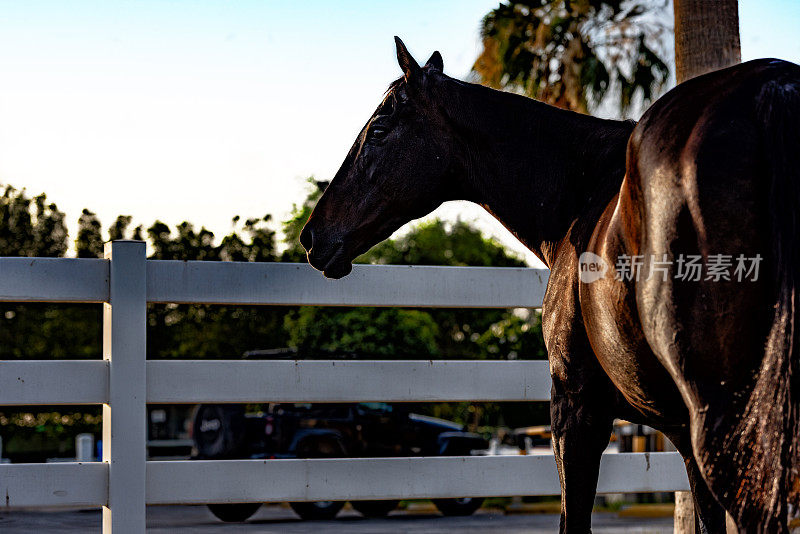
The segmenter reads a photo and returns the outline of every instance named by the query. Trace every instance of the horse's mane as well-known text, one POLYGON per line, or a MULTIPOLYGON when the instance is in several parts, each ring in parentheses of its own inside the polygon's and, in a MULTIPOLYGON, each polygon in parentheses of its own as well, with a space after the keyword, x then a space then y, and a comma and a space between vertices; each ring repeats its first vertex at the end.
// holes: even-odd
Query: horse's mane
POLYGON ((390 93, 402 84, 405 80, 405 78, 401 76, 390 84, 384 93, 384 97, 390 93))

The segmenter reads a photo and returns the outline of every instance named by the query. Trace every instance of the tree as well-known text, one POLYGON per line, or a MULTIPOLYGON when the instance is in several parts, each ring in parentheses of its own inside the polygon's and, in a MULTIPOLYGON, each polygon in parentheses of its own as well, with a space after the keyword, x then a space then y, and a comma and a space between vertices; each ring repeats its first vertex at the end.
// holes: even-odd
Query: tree
POLYGON ((65 216, 54 203, 48 204, 45 193, 32 198, 27 197, 24 189, 20 191, 9 185, 4 188, 0 201, 0 256, 25 256, 54 257, 63 256, 67 250, 67 229, 64 222, 65 216))
MULTIPOLYGON (((0 305, 0 359, 41 358, 86 358, 97 357, 100 353, 101 327, 100 321, 101 307, 95 304, 74 304, 70 305, 39 303, 20 304, 10 303, 0 305)), ((18 190, 11 186, 6 186, 0 199, 0 256, 60 257, 68 251, 68 238, 64 215, 54 203, 48 203, 45 193, 29 199, 24 189, 18 190)))
MULTIPOLYGON (((449 223, 439 220, 433 220, 416 226, 406 234, 396 239, 382 242, 355 261, 364 263, 499 267, 524 267, 524 262, 511 254, 500 244, 483 236, 480 231, 463 221, 449 223)), ((496 352, 487 352, 479 341, 494 325, 502 323, 511 312, 507 310, 477 309, 462 308, 458 309, 431 309, 425 310, 439 327, 437 343, 440 358, 492 358, 507 359, 511 350, 498 350, 507 348, 505 343, 500 343, 496 352)), ((524 353, 513 356, 523 358, 541 356, 541 351, 535 350, 532 354, 524 353)), ((535 337, 537 332, 535 327, 530 335, 535 337)))
POLYGON ((478 230, 469 224, 461 220, 451 223, 437 219, 416 225, 410 232, 396 239, 383 241, 355 261, 364 263, 466 266, 520 267, 526 265, 523 261, 512 254, 504 247, 492 239, 487 238, 478 230))
MULTIPOLYGON (((260 306, 232 306, 153 304, 148 306, 148 329, 147 350, 149 358, 240 358, 246 350, 286 346, 287 338, 283 326, 283 317, 289 309, 285 308, 260 306)), ((174 235, 167 223, 157 221, 146 230, 153 250, 152 259, 173 260, 240 261, 273 261, 277 259, 275 233, 269 226, 271 216, 247 219, 240 226, 240 216, 233 217, 234 229, 215 246, 213 233, 202 227, 197 231, 189 221, 176 226, 174 235)))
POLYGON ((76 253, 79 258, 98 258, 103 257, 104 251, 104 242, 101 232, 101 223, 94 213, 89 210, 84 208, 78 221, 78 233, 75 243, 76 253))
POLYGON ((737 0, 720 0, 713 2, 701 0, 674 0, 676 72, 678 83, 705 73, 739 63, 741 59, 737 0))
POLYGON ((664 4, 656 0, 627 1, 609 0, 536 0, 529 2, 503 2, 484 17, 481 29, 483 48, 472 69, 481 82, 491 87, 514 91, 560 107, 587 113, 597 108, 609 90, 616 89, 620 113, 625 114, 638 94, 644 104, 654 100, 668 81, 669 69, 663 57, 663 40, 669 31, 659 20, 665 16, 664 4))
POLYGON ((285 315, 284 325, 289 333, 289 344, 297 348, 299 357, 346 356, 351 353, 370 358, 394 358, 407 359, 436 357, 438 353, 437 341, 439 329, 431 315, 422 311, 397 308, 354 308, 350 309, 301 307, 296 312, 285 315))
MULTIPOLYGON (((276 246, 276 234, 269 226, 272 216, 268 214, 261 218, 249 218, 245 220, 240 231, 243 236, 247 237, 250 241, 246 241, 235 231, 224 237, 220 245, 220 258, 226 261, 277 261, 276 246)), ((235 216, 232 221, 235 227, 240 220, 239 216, 235 216)))
MULTIPOLYGON (((120 240, 126 238, 127 230, 132 220, 131 215, 119 215, 113 224, 108 229, 109 241, 120 240)), ((138 240, 142 240, 141 233, 142 227, 140 226, 134 229, 131 239, 138 240)))

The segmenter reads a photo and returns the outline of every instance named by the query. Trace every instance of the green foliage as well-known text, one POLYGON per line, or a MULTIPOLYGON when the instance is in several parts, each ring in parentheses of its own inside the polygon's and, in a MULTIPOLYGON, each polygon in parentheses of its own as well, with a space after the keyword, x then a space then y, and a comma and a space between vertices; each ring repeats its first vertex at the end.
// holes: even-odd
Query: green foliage
MULTIPOLYGON (((119 215, 113 224, 108 228, 109 240, 110 241, 125 239, 126 231, 132 220, 132 217, 128 215, 119 215)), ((139 233, 141 230, 139 227, 139 233)))
POLYGON ((59 211, 55 203, 46 203, 46 197, 43 193, 32 199, 26 196, 24 189, 20 191, 10 186, 6 186, 0 199, 0 255, 5 256, 54 257, 63 256, 67 250, 67 230, 64 220, 64 213, 59 211))
POLYGON ((408 233, 394 240, 387 240, 377 245, 356 261, 365 263, 470 266, 524 266, 524 261, 510 254, 502 245, 493 240, 485 238, 478 230, 462 220, 452 223, 439 220, 434 220, 416 226, 408 233))
MULTIPOLYGON (((524 262, 510 253, 496 241, 486 238, 475 228, 463 221, 448 223, 438 219, 417 225, 406 234, 394 240, 388 240, 376 246, 357 261, 385 264, 400 264, 499 267, 524 267, 524 262)), ((439 331, 437 342, 439 357, 449 359, 474 358, 508 358, 510 351, 499 350, 491 353, 478 343, 494 325, 506 321, 511 314, 510 310, 464 309, 429 309, 424 311, 438 325, 439 331)), ((522 323, 513 323, 521 329, 522 323)), ((526 352, 518 357, 528 357, 526 352)), ((539 354, 537 347, 533 354, 539 354)))
POLYGON ((546 351, 542 341, 541 320, 541 314, 537 311, 524 310, 517 313, 507 313, 501 320, 494 323, 477 338, 477 345, 487 354, 492 355, 503 354, 509 359, 547 359, 546 351))
MULTIPOLYGON (((150 304, 148 308, 148 330, 147 349, 149 358, 239 358, 245 351, 260 348, 282 346, 286 345, 286 335, 283 328, 283 316, 286 312, 286 308, 159 304, 150 304)), ((168 260, 243 261, 276 261, 275 232, 268 226, 272 218, 268 215, 261 218, 246 219, 241 225, 239 216, 233 218, 234 229, 218 245, 214 245, 214 234, 205 228, 196 231, 191 223, 185 222, 177 225, 175 235, 165 223, 156 221, 147 231, 153 251, 151 258, 168 260)))
POLYGON ((163 260, 220 260, 220 249, 214 245, 214 233, 202 227, 199 231, 195 231, 194 226, 188 222, 179 223, 176 227, 176 236, 172 238, 170 227, 166 224, 158 220, 146 231, 153 249, 151 258, 163 260))
POLYGON ((283 319, 286 309, 273 307, 253 307, 159 304, 150 304, 148 308, 148 325, 147 352, 150 359, 176 358, 181 359, 209 358, 220 359, 240 359, 245 351, 257 348, 280 347, 287 345, 287 337, 283 329, 283 319))
POLYGON ((104 241, 101 234, 101 223, 94 213, 84 208, 78 222, 78 234, 75 243, 76 253, 79 258, 98 258, 103 257, 104 250, 104 241))
MULTIPOLYGON (((85 358, 98 357, 100 353, 101 327, 101 307, 97 305, 21 304, 0 304, 0 359, 16 359, 85 358)), ((6 185, 0 200, 0 256, 56 257, 64 255, 68 248, 67 229, 65 223, 65 216, 54 203, 48 203, 44 194, 29 199, 25 192, 6 185)))
MULTIPOLYGON (((272 216, 268 214, 263 217, 246 219, 242 227, 241 232, 248 240, 243 239, 235 230, 223 238, 220 247, 220 259, 227 261, 276 261, 276 253, 275 232, 268 227, 272 216)), ((233 220, 234 226, 240 221, 237 215, 233 220)))
POLYGON ((36 303, 34 304, 7 304, 0 306, 0 359, 88 359, 99 358, 101 354, 102 326, 102 305, 82 304, 60 305, 36 303))
POLYGON ((281 261, 288 262, 306 262, 306 254, 299 242, 299 237, 304 225, 309 218, 312 212, 314 207, 321 196, 328 182, 316 181, 312 176, 306 180, 310 187, 309 193, 304 201, 301 205, 293 204, 293 209, 289 219, 283 223, 284 242, 287 247, 281 256, 281 261))
POLYGON ((430 315, 422 311, 393 308, 355 308, 347 310, 336 308, 318 308, 304 307, 286 316, 284 324, 289 334, 289 343, 298 348, 301 356, 315 356, 318 351, 338 353, 358 353, 363 356, 384 358, 429 358, 437 355, 438 327, 430 315))
POLYGON ((664 58, 664 41, 671 36, 671 30, 659 21, 672 16, 665 11, 666 3, 651 0, 538 0, 531 2, 503 2, 485 16, 482 25, 483 49, 472 70, 483 83, 492 87, 516 91, 557 106, 586 113, 596 109, 609 90, 616 89, 620 112, 625 115, 638 92, 645 104, 656 98, 668 80, 669 69, 664 58))

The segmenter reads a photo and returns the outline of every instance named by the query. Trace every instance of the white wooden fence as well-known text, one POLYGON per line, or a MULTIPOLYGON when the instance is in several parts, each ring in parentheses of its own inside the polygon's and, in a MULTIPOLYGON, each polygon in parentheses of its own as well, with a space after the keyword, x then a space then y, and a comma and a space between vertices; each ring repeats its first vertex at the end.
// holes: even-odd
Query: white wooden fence
MULTIPOLYGON (((559 494, 555 460, 549 456, 496 456, 346 459, 190 461, 146 461, 146 403, 181 403, 415 401, 549 401, 550 383, 546 361, 145 361, 146 303, 153 302, 228 304, 453 307, 540 307, 548 271, 523 268, 466 268, 402 266, 355 266, 352 274, 341 281, 328 281, 305 264, 198 262, 146 260, 144 242, 120 240, 106 245, 105 259, 0 258, 0 302, 103 302, 103 361, 0 361, 0 405, 103 404, 103 461, 98 463, 0 464, 0 496, 7 506, 103 506, 103 532, 145 532, 145 504, 375 499, 559 494)), ((680 457, 676 453, 608 454, 601 465, 599 493, 613 493, 688 490, 688 484, 680 457)))

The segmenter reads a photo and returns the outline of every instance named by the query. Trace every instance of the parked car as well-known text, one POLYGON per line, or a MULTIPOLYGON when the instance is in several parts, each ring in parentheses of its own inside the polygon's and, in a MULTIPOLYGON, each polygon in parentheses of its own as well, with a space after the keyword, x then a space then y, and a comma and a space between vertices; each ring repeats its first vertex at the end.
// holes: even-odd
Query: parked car
MULTIPOLYGON (((488 448, 488 442, 479 435, 467 432, 458 423, 413 413, 403 404, 362 403, 358 404, 272 404, 265 414, 247 414, 243 405, 200 405, 195 409, 192 434, 195 446, 194 459, 223 459, 388 457, 468 455, 488 448)), ((332 519, 346 503, 339 501, 289 503, 302 519, 332 519)), ((261 503, 208 505, 213 514, 223 521, 244 521, 257 511, 261 503)), ((434 499, 435 506, 445 515, 470 515, 481 506, 483 499, 479 498, 434 499)), ((365 517, 384 517, 397 506, 398 500, 385 501, 352 501, 351 505, 365 517)))
POLYGON ((514 429, 512 435, 515 443, 521 454, 553 454, 552 441, 552 434, 550 426, 534 426, 518 428, 514 429))

